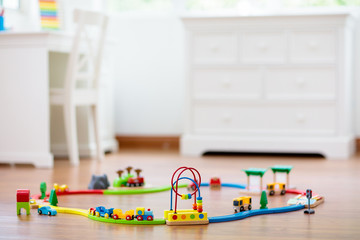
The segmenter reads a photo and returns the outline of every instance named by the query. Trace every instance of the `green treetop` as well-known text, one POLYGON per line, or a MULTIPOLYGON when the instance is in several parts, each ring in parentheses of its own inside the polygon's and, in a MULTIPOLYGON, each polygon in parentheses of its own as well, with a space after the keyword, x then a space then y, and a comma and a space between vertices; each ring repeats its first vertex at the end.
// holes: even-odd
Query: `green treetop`
POLYGON ((40 187, 41 196, 40 199, 44 199, 46 196, 46 191, 47 187, 45 182, 41 182, 40 187))

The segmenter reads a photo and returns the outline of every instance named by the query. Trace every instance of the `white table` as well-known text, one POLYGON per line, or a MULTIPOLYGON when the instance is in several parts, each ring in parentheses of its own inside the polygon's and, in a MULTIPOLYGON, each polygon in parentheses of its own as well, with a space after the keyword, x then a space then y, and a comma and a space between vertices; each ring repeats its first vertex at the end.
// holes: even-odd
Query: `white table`
POLYGON ((10 32, 0 33, 0 109, 1 113, 0 122, 0 162, 13 163, 31 163, 38 167, 53 167, 53 156, 50 151, 49 102, 49 66, 48 55, 49 51, 69 51, 71 42, 71 36, 65 34, 41 32, 24 32, 20 33, 10 32))
MULTIPOLYGON (((60 52, 67 53, 70 51, 72 42, 72 35, 67 33, 55 32, 0 32, 0 39, 0 154, 0 163, 28 163, 33 164, 37 167, 53 167, 53 156, 50 150, 51 146, 50 139, 49 73, 49 52, 60 52)), ((105 107, 106 116, 103 117, 108 128, 104 130, 103 134, 105 146, 105 150, 116 150, 117 145, 114 139, 113 127, 109 120, 113 111, 107 111, 107 107, 112 105, 111 93, 107 93, 105 98, 106 102, 105 107)), ((66 149, 58 150, 55 145, 55 150, 57 154, 62 155, 66 154, 66 149)), ((107 89, 112 89, 111 78, 107 83, 107 89)), ((94 145, 90 143, 86 145, 94 145)))

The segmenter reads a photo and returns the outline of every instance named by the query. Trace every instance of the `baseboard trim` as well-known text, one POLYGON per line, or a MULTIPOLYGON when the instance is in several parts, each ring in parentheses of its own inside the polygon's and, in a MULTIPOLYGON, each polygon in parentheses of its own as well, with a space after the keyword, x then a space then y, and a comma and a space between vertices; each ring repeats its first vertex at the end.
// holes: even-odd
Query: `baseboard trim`
MULTIPOLYGON (((93 143, 81 144, 78 145, 79 153, 80 157, 88 158, 91 157, 95 157, 96 155, 96 144, 94 141, 93 143)), ((52 143, 54 144, 51 144, 51 151, 55 157, 60 158, 68 157, 68 155, 67 144, 63 143, 57 144, 52 143)), ((118 142, 113 138, 108 138, 110 139, 102 140, 102 144, 104 152, 117 152, 118 148, 118 142)))
POLYGON ((147 149, 171 150, 179 150, 179 146, 180 136, 140 136, 122 135, 118 135, 117 134, 116 139, 118 142, 120 150, 121 149, 127 148, 138 149, 142 148, 147 149))
POLYGON ((44 151, 45 152, 0 152, 0 163, 17 164, 32 164, 36 167, 41 168, 53 168, 54 163, 54 159, 52 154, 48 152, 44 151))
MULTIPOLYGON (((162 149, 170 149, 179 150, 179 148, 180 136, 141 136, 121 135, 116 135, 116 139, 118 143, 119 147, 124 148, 141 148, 162 149)), ((360 138, 356 138, 356 152, 360 152, 360 138)))

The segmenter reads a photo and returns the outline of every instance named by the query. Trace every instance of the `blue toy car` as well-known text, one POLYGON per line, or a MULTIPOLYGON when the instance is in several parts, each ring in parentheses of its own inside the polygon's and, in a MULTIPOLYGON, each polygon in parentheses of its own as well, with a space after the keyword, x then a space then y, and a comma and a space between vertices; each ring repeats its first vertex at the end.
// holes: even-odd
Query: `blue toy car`
POLYGON ((98 208, 97 206, 94 212, 97 217, 111 218, 112 217, 114 208, 111 208, 107 209, 103 206, 99 206, 98 208))
POLYGON ((42 206, 44 207, 40 207, 38 210, 38 213, 41 214, 46 215, 53 216, 57 215, 57 212, 54 208, 53 210, 50 206, 42 206))

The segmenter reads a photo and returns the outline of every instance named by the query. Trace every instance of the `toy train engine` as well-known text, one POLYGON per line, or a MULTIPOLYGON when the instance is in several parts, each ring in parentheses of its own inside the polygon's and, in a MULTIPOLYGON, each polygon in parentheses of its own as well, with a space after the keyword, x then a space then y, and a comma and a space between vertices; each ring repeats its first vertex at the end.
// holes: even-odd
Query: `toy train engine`
POLYGON ((144 184, 144 178, 142 177, 132 177, 134 178, 129 178, 127 182, 127 187, 134 187, 143 186, 144 184))
POLYGON ((139 221, 145 220, 149 221, 152 221, 154 218, 153 211, 152 211, 149 209, 146 211, 144 207, 138 207, 137 209, 136 207, 135 215, 136 213, 135 218, 139 221))
POLYGON ((235 213, 241 212, 246 210, 250 210, 252 209, 251 202, 252 198, 248 196, 244 197, 241 197, 233 199, 233 208, 235 213))

